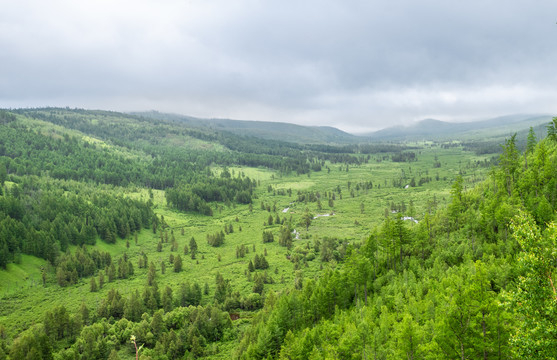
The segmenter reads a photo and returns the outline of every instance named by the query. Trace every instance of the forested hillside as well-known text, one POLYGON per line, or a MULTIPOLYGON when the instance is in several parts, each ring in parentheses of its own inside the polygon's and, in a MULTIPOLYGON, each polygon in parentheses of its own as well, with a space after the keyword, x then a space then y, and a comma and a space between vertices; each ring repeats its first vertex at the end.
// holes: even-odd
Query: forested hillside
MULTIPOLYGON (((242 205, 252 212, 258 181, 231 167, 243 166, 264 168, 279 176, 299 176, 321 171, 325 163, 353 165, 369 162, 369 153, 360 153, 358 145, 343 149, 328 145, 308 146, 239 136, 207 129, 189 128, 171 121, 158 121, 113 112, 72 109, 45 108, 0 111, 0 271, 4 270, 0 287, 2 291, 0 356, 47 358, 54 352, 63 357, 104 358, 127 339, 111 340, 110 347, 102 341, 89 350, 82 347, 78 338, 105 320, 111 327, 115 319, 129 320, 134 327, 146 316, 169 313, 175 307, 199 306, 200 320, 174 328, 187 334, 176 351, 193 355, 220 353, 207 345, 223 338, 202 331, 205 325, 220 333, 231 327, 228 313, 222 311, 254 311, 262 306, 263 286, 276 283, 271 275, 260 271, 268 268, 267 249, 253 258, 255 275, 248 277, 249 290, 233 291, 230 281, 217 272, 216 281, 207 282, 206 273, 192 281, 179 277, 184 268, 196 264, 209 269, 215 268, 213 260, 221 262, 221 255, 207 250, 201 239, 187 234, 198 235, 197 226, 176 226, 174 219, 199 221, 214 226, 222 221, 221 217, 213 223, 210 219, 215 213, 242 205), (176 282, 161 281, 165 286, 159 290, 156 273, 165 275, 167 265, 176 282), (217 326, 205 323, 216 314, 226 314, 227 321, 217 326), (84 285, 90 293, 84 298, 82 292, 84 285), (48 300, 60 299, 55 307, 48 300), (115 284, 125 284, 125 292, 115 284), (163 204, 166 220, 159 208, 163 204)), ((207 232, 207 245, 220 248, 234 230, 242 232, 241 226, 229 222, 215 232, 207 232)), ((137 329, 132 332, 145 345, 145 353, 163 340, 152 336, 148 342, 144 330, 137 329)), ((236 245, 236 259, 242 261, 256 246, 236 245)), ((287 217, 269 217, 267 224, 283 225, 288 230, 287 217)), ((291 248, 290 231, 279 241, 285 250, 291 248)), ((389 146, 382 151, 401 151, 405 147, 389 146)), ((226 339, 234 340, 237 336, 237 328, 226 339)), ((257 174, 258 170, 245 170, 257 174)))
POLYGON ((322 277, 267 303, 243 338, 236 354, 241 358, 321 359, 328 358, 357 359, 365 358, 384 359, 398 358, 413 359, 481 359, 548 359, 557 357, 555 334, 557 330, 555 277, 557 268, 555 261, 555 209, 557 198, 557 117, 548 128, 549 137, 537 143, 531 132, 526 151, 521 155, 517 150, 514 136, 505 142, 499 164, 484 183, 469 191, 463 191, 464 183, 459 177, 451 188, 451 201, 448 207, 427 216, 416 228, 409 229, 399 216, 386 218, 384 224, 375 230, 361 247, 352 249, 343 267, 326 273, 322 277))
POLYGON ((335 128, 322 126, 303 126, 294 124, 273 122, 233 120, 223 119, 203 119, 172 114, 160 113, 155 111, 135 113, 136 115, 159 120, 167 120, 183 124, 189 127, 200 128, 205 129, 210 128, 241 135, 247 135, 268 140, 286 140, 293 143, 327 144, 327 143, 350 144, 357 143, 360 139, 356 136, 347 133, 335 128))
POLYGON ((212 358, 357 359, 556 358, 555 223, 557 195, 557 117, 547 128, 548 137, 538 140, 533 130, 523 139, 516 135, 507 138, 496 155, 481 142, 430 142, 399 144, 306 145, 241 136, 208 128, 189 127, 180 122, 102 111, 49 108, 0 111, 0 359, 169 359, 212 358))

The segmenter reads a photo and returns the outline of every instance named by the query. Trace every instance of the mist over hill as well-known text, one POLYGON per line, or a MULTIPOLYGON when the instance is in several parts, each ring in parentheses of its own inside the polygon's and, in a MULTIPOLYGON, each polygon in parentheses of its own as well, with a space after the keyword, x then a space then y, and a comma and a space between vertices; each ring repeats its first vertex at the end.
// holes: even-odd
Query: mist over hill
POLYGON ((532 126, 535 130, 539 127, 544 128, 551 120, 551 115, 529 114, 522 115, 513 115, 503 116, 485 120, 472 122, 453 123, 432 119, 425 119, 407 126, 398 126, 390 127, 374 132, 362 135, 374 141, 383 140, 445 140, 457 138, 461 139, 472 139, 480 137, 503 137, 508 136, 515 132, 527 131, 532 126))
POLYGON ((552 116, 547 114, 524 114, 508 115, 479 121, 454 123, 433 119, 425 119, 409 125, 401 125, 385 128, 374 132, 362 134, 351 134, 330 126, 306 126, 288 123, 260 121, 253 121, 226 119, 204 119, 183 115, 162 113, 155 111, 148 112, 136 112, 132 114, 146 118, 175 122, 191 128, 209 129, 216 131, 222 131, 244 136, 249 136, 269 140, 276 140, 306 144, 349 144, 370 142, 435 140, 444 141, 457 139, 462 140, 495 139, 500 140, 515 133, 526 133, 531 126, 538 135, 544 133, 546 125, 551 121, 552 116))

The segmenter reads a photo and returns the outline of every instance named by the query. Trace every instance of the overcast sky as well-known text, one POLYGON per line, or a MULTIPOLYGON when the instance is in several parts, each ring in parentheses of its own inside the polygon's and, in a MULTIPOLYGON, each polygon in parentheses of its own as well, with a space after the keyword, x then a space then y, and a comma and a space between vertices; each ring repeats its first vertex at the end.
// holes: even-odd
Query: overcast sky
POLYGON ((59 106, 126 111, 156 110, 193 116, 289 122, 307 125, 328 125, 355 132, 432 118, 448 121, 466 121, 517 113, 557 113, 557 1, 553 0, 336 0, 259 1, 255 0, 129 0, 0 0, 0 108, 59 106))

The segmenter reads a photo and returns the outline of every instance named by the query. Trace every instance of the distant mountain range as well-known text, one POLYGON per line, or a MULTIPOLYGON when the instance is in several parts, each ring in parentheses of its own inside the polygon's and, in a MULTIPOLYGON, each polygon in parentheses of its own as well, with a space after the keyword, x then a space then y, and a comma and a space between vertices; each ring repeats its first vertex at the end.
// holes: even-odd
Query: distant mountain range
POLYGON ((433 119, 426 119, 407 126, 396 126, 383 129, 372 133, 356 135, 350 134, 333 127, 323 126, 305 126, 288 123, 223 119, 203 119, 182 115, 162 113, 155 111, 148 112, 136 112, 131 114, 142 117, 181 123, 188 127, 213 129, 219 131, 224 131, 245 136, 250 136, 265 139, 286 141, 295 143, 318 144, 345 144, 367 142, 418 140, 435 140, 497 138, 506 137, 516 132, 520 133, 527 131, 531 126, 539 135, 546 130, 544 126, 551 121, 553 115, 535 114, 509 115, 481 121, 456 123, 446 122, 433 119))
POLYGON ((399 126, 391 127, 367 134, 362 136, 368 137, 373 140, 432 140, 453 139, 457 138, 462 139, 470 139, 480 137, 489 137, 487 138, 506 136, 519 132, 527 130, 531 127, 538 131, 552 120, 552 115, 528 114, 524 115, 509 115, 481 121, 457 123, 451 123, 433 119, 426 119, 407 126, 399 126))

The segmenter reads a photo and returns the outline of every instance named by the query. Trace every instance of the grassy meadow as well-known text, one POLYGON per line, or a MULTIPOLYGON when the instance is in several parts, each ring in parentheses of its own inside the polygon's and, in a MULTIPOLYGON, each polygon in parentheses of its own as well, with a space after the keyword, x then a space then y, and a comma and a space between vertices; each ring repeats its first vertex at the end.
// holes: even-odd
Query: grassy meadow
MULTIPOLYGON (((430 143, 414 144, 417 162, 391 162, 389 154, 372 154, 367 164, 351 165, 325 163, 321 171, 303 175, 282 176, 277 172, 261 168, 233 167, 228 170, 235 176, 247 176, 258 181, 255 200, 252 205, 238 205, 213 204, 213 216, 177 212, 167 206, 163 191, 132 188, 120 189, 128 196, 153 201, 155 213, 165 221, 168 226, 162 236, 175 237, 178 244, 178 251, 171 251, 171 240, 163 243, 161 252, 156 251, 162 233, 144 229, 137 236, 137 243, 132 235, 126 240, 118 239, 117 244, 107 244, 98 239, 95 247, 112 255, 113 262, 125 254, 133 262, 135 273, 130 278, 107 281, 98 292, 90 292, 90 278, 82 279, 77 284, 62 288, 57 285, 54 270, 45 260, 22 254, 19 264, 9 264, 6 270, 0 271, 0 321, 12 337, 40 319, 45 311, 58 304, 64 304, 70 312, 76 312, 83 302, 93 311, 112 287, 128 298, 136 289, 141 292, 146 284, 147 269, 136 266, 143 251, 157 267, 157 281, 160 289, 170 286, 176 294, 182 282, 197 283, 203 288, 208 283, 209 295, 203 295, 202 304, 212 303, 217 272, 229 281, 233 290, 245 296, 253 291, 253 273, 248 277, 248 263, 256 256, 265 254, 270 267, 266 270, 273 282, 264 286, 264 294, 293 287, 296 274, 302 274, 305 279, 318 277, 323 268, 336 266, 334 261, 322 262, 318 254, 314 259, 294 265, 287 257, 298 249, 310 248, 326 237, 339 239, 351 244, 365 239, 374 228, 381 225, 386 214, 391 214, 392 207, 406 206, 405 216, 411 216, 420 221, 429 207, 445 205, 450 199, 450 186, 460 173, 468 184, 482 180, 490 169, 484 165, 492 155, 480 156, 464 151, 458 146, 446 148, 430 143), (290 250, 278 244, 280 225, 267 223, 270 217, 289 221, 300 235, 290 250), (223 246, 211 247, 206 240, 207 235, 219 232, 232 224, 233 232, 226 235, 223 246), (319 192, 321 209, 317 202, 298 201, 298 193, 319 192), (194 237, 199 249, 195 260, 184 253, 184 247, 194 237), (181 254, 184 269, 176 274, 168 258, 181 254), (307 231, 301 220, 306 209, 315 217, 307 231), (275 241, 263 244, 262 231, 273 232, 275 241), (236 248, 245 245, 249 250, 245 257, 236 257, 236 248), (373 187, 366 190, 360 185, 370 181, 373 187), (46 269, 46 283, 43 287, 42 269, 46 269), (419 178, 431 179, 418 187, 419 178), (330 203, 329 198, 333 193, 336 198, 330 203), (408 186, 413 180, 417 183, 415 187, 408 186), (165 274, 161 272, 162 263, 166 268, 165 274)), ((242 318, 250 318, 252 314, 243 312, 242 318)), ((218 173, 221 168, 213 168, 213 172, 218 173)))

